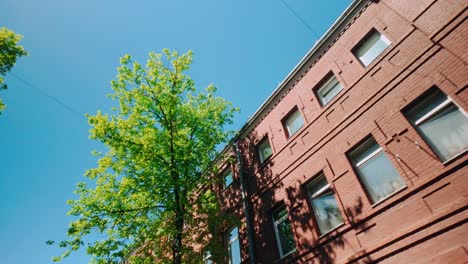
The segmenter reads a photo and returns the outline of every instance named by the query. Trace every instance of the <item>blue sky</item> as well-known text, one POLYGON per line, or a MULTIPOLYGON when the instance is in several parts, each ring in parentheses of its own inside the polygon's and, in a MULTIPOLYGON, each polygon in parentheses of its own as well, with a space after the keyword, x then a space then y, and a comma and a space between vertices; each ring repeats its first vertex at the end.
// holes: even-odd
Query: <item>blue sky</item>
MULTIPOLYGON (((96 165, 96 160, 89 153, 100 145, 88 139, 88 126, 85 113, 94 114, 99 109, 109 111, 112 102, 105 96, 111 92, 109 83, 115 76, 119 58, 128 53, 141 62, 145 62, 148 52, 169 48, 184 52, 190 49, 194 51, 194 62, 189 73, 200 89, 213 82, 219 89, 218 93, 242 109, 235 119, 235 128, 241 127, 280 82, 292 69, 349 4, 351 0, 280 0, 236 1, 202 0, 197 1, 123 0, 40 0, 1 0, 0 5, 0 27, 5 26, 25 36, 21 43, 29 52, 31 56, 21 58, 6 79, 10 89, 0 94, 8 108, 0 117, 0 254, 3 264, 51 263, 51 256, 61 254, 60 248, 45 245, 45 240, 63 240, 71 218, 66 215, 68 208, 66 200, 75 198, 73 191, 76 183, 84 180, 83 172, 96 165), (297 17, 287 6, 296 11, 297 17)), ((89 257, 83 252, 77 252, 61 263, 88 263, 89 257)))

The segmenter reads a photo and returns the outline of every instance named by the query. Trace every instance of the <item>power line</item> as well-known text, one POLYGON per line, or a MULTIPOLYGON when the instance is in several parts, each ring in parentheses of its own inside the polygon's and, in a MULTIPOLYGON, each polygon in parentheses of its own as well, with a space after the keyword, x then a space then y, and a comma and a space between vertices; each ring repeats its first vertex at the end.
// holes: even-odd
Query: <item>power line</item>
POLYGON ((279 0, 284 4, 285 7, 289 9, 296 18, 300 20, 300 22, 304 25, 314 34, 317 39, 321 37, 312 29, 312 28, 298 13, 294 11, 294 9, 287 4, 288 3, 283 0, 279 0))
POLYGON ((73 113, 81 117, 85 116, 81 114, 73 108, 69 106, 65 103, 59 99, 49 94, 45 91, 44 90, 33 85, 14 73, 12 72, 10 72, 10 74, 23 83, 31 88, 35 89, 44 96, 55 102, 64 108, 73 113))

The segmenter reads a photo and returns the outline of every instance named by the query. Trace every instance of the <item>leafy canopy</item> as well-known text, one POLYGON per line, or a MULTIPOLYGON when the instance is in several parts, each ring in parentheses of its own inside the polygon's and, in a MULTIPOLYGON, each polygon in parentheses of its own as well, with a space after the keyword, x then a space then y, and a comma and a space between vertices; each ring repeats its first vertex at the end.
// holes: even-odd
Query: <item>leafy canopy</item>
MULTIPOLYGON (((7 85, 4 81, 4 77, 12 68, 15 64, 17 59, 28 54, 22 46, 18 46, 18 43, 23 37, 4 27, 0 29, 0 90, 7 89, 7 85)), ((0 97, 0 114, 5 109, 5 105, 0 97)))
POLYGON ((208 244, 213 232, 209 225, 218 223, 219 207, 211 189, 202 187, 211 185, 212 162, 216 156, 216 147, 225 142, 232 136, 232 131, 227 131, 222 128, 231 123, 236 109, 227 101, 215 95, 216 88, 210 84, 203 93, 196 90, 193 80, 185 74, 192 61, 192 51, 181 55, 176 52, 165 49, 162 54, 150 53, 145 67, 134 61, 127 55, 122 58, 116 79, 111 82, 113 91, 109 97, 118 102, 118 107, 108 114, 98 111, 96 115, 87 117, 91 126, 90 138, 101 142, 107 149, 105 153, 94 152, 98 158, 98 166, 87 171, 84 176, 95 183, 95 187, 88 187, 86 183, 79 183, 75 191, 79 198, 69 202, 71 209, 69 214, 75 217, 68 230, 69 240, 60 242, 61 247, 67 248, 63 255, 54 259, 58 261, 73 251, 85 246, 88 253, 93 256, 92 263, 142 263, 164 263, 173 261, 174 256, 180 256, 183 261, 194 261, 201 256, 194 247, 198 243, 208 244), (100 240, 85 244, 83 239, 91 233, 98 233, 100 240))

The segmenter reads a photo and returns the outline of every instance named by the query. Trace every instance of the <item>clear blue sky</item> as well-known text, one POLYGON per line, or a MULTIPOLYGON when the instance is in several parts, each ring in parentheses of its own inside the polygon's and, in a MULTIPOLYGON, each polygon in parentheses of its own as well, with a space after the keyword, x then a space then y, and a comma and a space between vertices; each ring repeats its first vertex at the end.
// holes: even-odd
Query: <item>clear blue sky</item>
MULTIPOLYGON (((65 215, 68 209, 66 200, 75 198, 73 191, 76 183, 84 180, 83 172, 97 164, 89 152, 100 145, 87 139, 89 128, 84 113, 94 114, 99 108, 106 112, 112 103, 105 95, 111 92, 109 83, 115 76, 119 58, 127 53, 143 63, 149 51, 160 51, 165 47, 183 52, 192 49, 195 55, 190 74, 200 89, 213 82, 219 89, 219 94, 242 109, 235 122, 235 128, 241 127, 286 75, 292 69, 347 6, 351 0, 283 0, 295 11, 302 21, 279 0, 237 1, 203 0, 195 1, 125 0, 0 0, 0 27, 5 26, 25 36, 21 44, 30 52, 30 56, 21 58, 6 79, 10 90, 0 92, 8 108, 0 118, 0 262, 7 264, 51 263, 51 256, 60 254, 61 250, 55 246, 46 246, 45 240, 63 240, 71 218, 65 215)), ((89 259, 83 252, 77 252, 62 263, 87 263, 89 259)))

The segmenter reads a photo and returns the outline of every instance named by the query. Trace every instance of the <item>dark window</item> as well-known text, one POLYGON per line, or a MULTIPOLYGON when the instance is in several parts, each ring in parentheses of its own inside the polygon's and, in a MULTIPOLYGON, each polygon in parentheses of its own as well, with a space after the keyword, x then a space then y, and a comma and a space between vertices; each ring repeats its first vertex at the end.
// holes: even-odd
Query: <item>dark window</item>
POLYGON ((274 227, 276 239, 278 245, 280 256, 281 258, 295 251, 296 249, 294 240, 292 227, 288 218, 288 214, 286 208, 283 207, 273 213, 273 217, 274 227))

